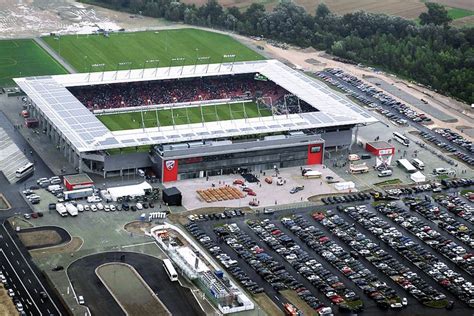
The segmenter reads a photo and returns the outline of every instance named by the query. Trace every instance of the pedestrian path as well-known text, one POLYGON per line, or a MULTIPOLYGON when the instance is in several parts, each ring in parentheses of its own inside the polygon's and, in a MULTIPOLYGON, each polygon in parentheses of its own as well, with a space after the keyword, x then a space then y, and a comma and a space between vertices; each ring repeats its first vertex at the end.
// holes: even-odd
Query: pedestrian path
POLYGON ((11 139, 3 128, 0 128, 0 171, 2 171, 10 183, 15 183, 17 180, 15 173, 17 169, 29 162, 27 158, 17 145, 11 139))

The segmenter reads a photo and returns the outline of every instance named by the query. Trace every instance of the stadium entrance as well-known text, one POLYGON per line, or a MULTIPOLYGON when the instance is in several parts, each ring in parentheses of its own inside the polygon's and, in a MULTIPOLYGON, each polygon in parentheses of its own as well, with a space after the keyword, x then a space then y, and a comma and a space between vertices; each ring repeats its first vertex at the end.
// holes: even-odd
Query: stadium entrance
POLYGON ((154 170, 160 177, 162 182, 176 181, 186 179, 228 174, 257 173, 266 170, 323 163, 324 141, 317 135, 299 135, 295 136, 281 135, 281 137, 272 137, 265 139, 242 142, 199 142, 186 144, 154 146, 151 155, 154 170))

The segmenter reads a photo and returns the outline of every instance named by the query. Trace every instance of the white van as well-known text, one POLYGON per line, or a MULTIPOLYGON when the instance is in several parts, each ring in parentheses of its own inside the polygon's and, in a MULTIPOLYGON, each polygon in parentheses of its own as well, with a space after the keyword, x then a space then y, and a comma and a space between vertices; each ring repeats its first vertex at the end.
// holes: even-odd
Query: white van
POLYGON ((102 200, 101 198, 95 195, 93 195, 88 197, 87 198, 87 202, 91 203, 95 203, 103 201, 102 200))
POLYGON ((138 169, 137 172, 138 176, 143 177, 145 176, 145 172, 141 169, 138 169))
POLYGON ((424 170, 424 163, 420 160, 415 158, 415 159, 412 160, 412 165, 416 167, 416 168, 420 170, 424 170))
POLYGON ((393 173, 392 170, 382 170, 382 171, 378 173, 378 177, 385 177, 392 176, 393 173))

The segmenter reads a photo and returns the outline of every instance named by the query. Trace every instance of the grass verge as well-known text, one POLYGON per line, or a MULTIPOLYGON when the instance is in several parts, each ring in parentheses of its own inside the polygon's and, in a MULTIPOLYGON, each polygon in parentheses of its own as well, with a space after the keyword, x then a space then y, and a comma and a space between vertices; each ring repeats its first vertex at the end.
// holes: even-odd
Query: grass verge
POLYGON ((283 316, 285 315, 281 309, 269 298, 267 294, 262 293, 254 295, 254 299, 257 303, 267 314, 267 315, 276 316, 283 316))
POLYGON ((376 183, 374 185, 378 186, 382 186, 391 185, 401 184, 403 182, 400 179, 396 178, 397 179, 392 179, 376 183))

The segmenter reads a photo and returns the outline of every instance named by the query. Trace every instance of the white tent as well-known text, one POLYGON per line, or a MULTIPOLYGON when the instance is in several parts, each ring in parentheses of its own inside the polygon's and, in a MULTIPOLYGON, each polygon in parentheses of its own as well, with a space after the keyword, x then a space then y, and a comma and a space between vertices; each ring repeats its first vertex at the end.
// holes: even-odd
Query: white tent
POLYGON ((134 185, 122 186, 118 187, 108 188, 107 191, 110 195, 111 196, 113 201, 118 201, 116 200, 120 197, 130 196, 133 197, 140 196, 144 196, 145 194, 145 190, 152 190, 152 186, 148 183, 146 181, 139 184, 134 185))
POLYGON ((355 186, 354 182, 350 181, 346 182, 341 182, 337 183, 334 185, 335 189, 339 191, 343 190, 354 189, 355 187, 355 186))
POLYGON ((424 175, 419 171, 410 175, 411 180, 412 180, 417 183, 421 182, 425 182, 426 180, 426 176, 424 175))

